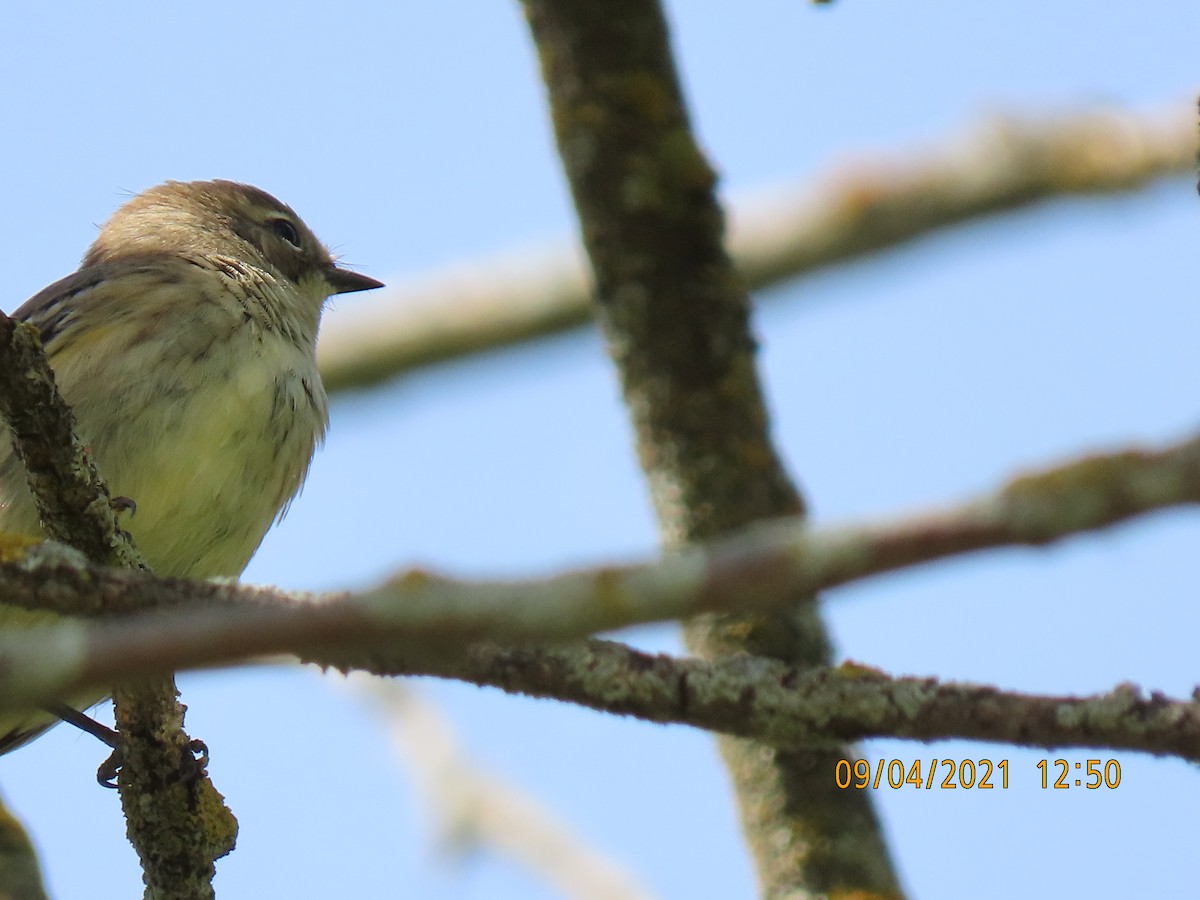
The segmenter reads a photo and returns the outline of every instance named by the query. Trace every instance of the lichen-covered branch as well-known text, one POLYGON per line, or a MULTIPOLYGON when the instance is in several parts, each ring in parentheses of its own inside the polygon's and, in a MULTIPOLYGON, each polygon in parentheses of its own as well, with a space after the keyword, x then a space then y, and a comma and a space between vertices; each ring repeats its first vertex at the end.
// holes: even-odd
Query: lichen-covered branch
MULTIPOLYGON (((1028 746, 1089 746, 1138 751, 1200 761, 1200 702, 1143 695, 1129 684, 1093 697, 1024 695, 979 685, 944 683, 925 678, 897 678, 851 662, 835 668, 799 668, 761 657, 741 656, 708 661, 642 653, 619 643, 595 640, 575 644, 504 646, 488 643, 448 646, 436 654, 424 653, 420 642, 363 626, 358 644, 312 648, 304 657, 323 666, 383 675, 428 675, 462 680, 511 692, 579 704, 599 711, 633 716, 654 722, 684 724, 790 751, 872 737, 898 737, 918 740, 967 739, 1028 746)), ((294 634, 274 641, 265 627, 260 640, 221 649, 202 631, 203 649, 189 657, 186 641, 166 631, 162 652, 175 665, 246 657, 245 647, 256 643, 277 652, 294 642, 294 634)), ((129 664, 139 672, 156 661, 140 653, 129 664)), ((112 645, 98 650, 115 666, 119 664, 112 645)), ((309 634, 331 627, 329 619, 316 621, 309 634)), ((0 656, 0 665, 14 659, 8 648, 0 656)), ((280 616, 272 624, 295 622, 280 616)), ((36 642, 34 652, 48 647, 36 642)))
MULTIPOLYGON (((1156 114, 1116 110, 1067 115, 1054 119, 994 118, 915 152, 865 155, 861 153, 807 182, 784 183, 755 193, 759 200, 733 200, 728 249, 750 289, 760 289, 874 252, 910 243, 938 230, 1056 198, 1122 193, 1143 188, 1157 178, 1191 173, 1195 167, 1196 143, 1192 105, 1156 114)), ((323 380, 330 392, 364 386, 420 367, 585 325, 593 319, 585 261, 575 243, 565 240, 542 249, 470 261, 424 276, 339 309, 324 325, 318 350, 323 380)))
POLYGON ((708 613, 741 614, 789 609, 795 598, 867 577, 990 548, 1042 545, 1171 506, 1200 503, 1200 436, 1170 446, 1093 455, 1015 478, 997 490, 945 508, 859 525, 816 528, 797 518, 762 523, 652 561, 579 570, 538 579, 470 582, 416 569, 399 573, 375 588, 356 594, 293 594, 273 589, 163 578, 102 567, 57 544, 0 540, 0 592, 9 604, 110 619, 91 625, 72 619, 48 629, 0 635, 0 707, 66 694, 81 686, 203 665, 229 664, 257 656, 284 652, 328 662, 342 653, 402 653, 427 665, 461 656, 458 648, 473 643, 565 641, 636 624, 689 618, 708 613))
POLYGON ((1168 505, 1200 502, 1200 437, 1170 447, 1095 456, 1017 478, 993 493, 942 510, 859 527, 812 529, 797 521, 770 522, 653 563, 586 570, 534 581, 465 583, 414 570, 363 594, 316 597, 237 585, 168 579, 96 566, 56 544, 0 547, 0 594, 20 605, 126 616, 89 626, 78 620, 0 640, 0 698, 9 703, 65 693, 83 684, 289 652, 325 665, 388 674, 429 674, 456 678, 663 722, 679 722, 795 751, 822 741, 888 735, 925 740, 956 737, 1047 746, 1082 744, 1198 757, 1196 703, 1139 697, 1127 687, 1098 698, 1027 697, 984 687, 940 684, 926 679, 893 679, 857 665, 812 670, 754 656, 702 661, 645 655, 613 643, 500 647, 499 642, 564 640, 623 625, 706 612, 771 609, 795 595, 989 546, 1038 545, 1168 505), (130 616, 136 610, 157 610, 153 616, 130 616))
POLYGON ((47 536, 78 549, 96 563, 132 569, 148 569, 125 533, 119 529, 110 502, 110 496, 85 448, 74 434, 75 417, 60 396, 35 328, 0 314, 0 414, 8 424, 16 454, 25 466, 29 485, 47 536))
MULTIPOLYGON (((670 547, 707 540, 763 519, 803 513, 803 505, 771 442, 750 327, 747 288, 726 254, 722 211, 715 198, 715 175, 693 137, 673 59, 663 12, 656 0, 523 0, 548 93, 557 143, 573 196, 595 283, 596 312, 617 367, 664 541, 670 547)), ((734 781, 745 828, 766 897, 862 892, 894 896, 900 890, 868 796, 831 792, 827 774, 843 751, 836 748, 807 748, 786 753, 762 744, 727 740, 721 746, 734 781)), ((685 632, 690 649, 707 659, 742 653, 775 657, 802 668, 827 664, 831 649, 810 595, 795 592, 785 613, 690 622, 685 632)))
MULTIPOLYGON (((707 661, 645 654, 618 643, 597 640, 567 647, 507 648, 479 645, 457 659, 410 668, 402 659, 375 662, 379 674, 426 674, 458 678, 516 693, 567 701, 605 712, 630 715, 653 722, 685 724, 723 734, 752 739, 787 751, 881 736, 921 740, 966 739, 1035 747, 1089 746, 1175 756, 1200 762, 1200 699, 1174 700, 1155 693, 1146 698, 1135 686, 1124 684, 1109 692, 1088 697, 1027 695, 986 686, 939 681, 931 678, 897 677, 850 662, 833 668, 801 670, 775 660, 746 656, 707 661)), ((832 767, 823 773, 832 784, 832 767)))
MULTIPOLYGON (((178 702, 173 677, 161 673, 154 681, 118 684, 113 692, 116 721, 123 740, 123 764, 119 779, 128 837, 140 857, 148 900, 188 900, 212 897, 214 860, 232 849, 237 824, 204 772, 185 779, 179 776, 192 761, 189 738, 182 731, 183 708, 178 702)), ((107 489, 74 430, 74 416, 59 394, 35 329, 0 314, 0 411, 9 426, 17 456, 25 463, 29 484, 47 535, 81 551, 94 563, 145 572, 148 567, 125 533, 118 528, 107 489)))

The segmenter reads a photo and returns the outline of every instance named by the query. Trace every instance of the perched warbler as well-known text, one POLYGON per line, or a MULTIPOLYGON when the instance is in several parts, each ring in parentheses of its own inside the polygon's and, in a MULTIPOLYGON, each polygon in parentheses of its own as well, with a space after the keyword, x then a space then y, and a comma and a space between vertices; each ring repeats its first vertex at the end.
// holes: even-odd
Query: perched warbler
MULTIPOLYGON (((38 328, 61 393, 76 415, 78 436, 89 447, 112 496, 133 499, 137 513, 122 521, 156 574, 198 578, 240 575, 268 530, 298 493, 328 422, 326 395, 316 365, 315 346, 322 306, 331 295, 382 287, 377 280, 341 267, 292 209, 258 188, 226 180, 166 183, 135 196, 112 215, 86 253, 78 271, 38 292, 12 315, 38 328)), ((8 440, 0 440, 0 531, 38 535, 41 525, 21 467, 8 440)), ((0 754, 38 735, 57 721, 49 713, 0 716, 0 754)), ((0 607, 0 624, 32 623, 50 615, 0 607)), ((66 699, 78 709, 104 698, 100 693, 66 699)))

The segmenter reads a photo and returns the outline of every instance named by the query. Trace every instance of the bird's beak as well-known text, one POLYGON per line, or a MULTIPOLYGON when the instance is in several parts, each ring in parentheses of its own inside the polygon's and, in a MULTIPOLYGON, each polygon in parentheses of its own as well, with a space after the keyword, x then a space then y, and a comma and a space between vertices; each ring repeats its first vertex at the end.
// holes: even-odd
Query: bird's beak
POLYGON ((371 277, 332 265, 325 273, 325 279, 334 294, 350 293, 384 287, 383 283, 371 277))

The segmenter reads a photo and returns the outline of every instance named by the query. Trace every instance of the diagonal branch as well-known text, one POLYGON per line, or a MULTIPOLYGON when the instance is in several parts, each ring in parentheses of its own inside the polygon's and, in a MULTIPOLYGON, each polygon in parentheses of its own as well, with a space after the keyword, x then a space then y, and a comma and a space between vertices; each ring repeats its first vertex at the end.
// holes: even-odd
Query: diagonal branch
POLYGON ((417 667, 398 659, 373 665, 377 674, 424 674, 456 678, 516 693, 571 702, 600 711, 631 716, 658 723, 684 724, 718 733, 753 739, 780 749, 797 750, 876 737, 896 737, 923 741, 965 739, 1044 748, 1083 746, 1130 750, 1200 761, 1200 699, 1173 700, 1155 692, 1147 698, 1134 685, 1124 684, 1107 693, 1087 697, 1027 695, 986 686, 939 681, 932 678, 897 677, 853 663, 804 671, 774 660, 746 656, 707 661, 641 653, 619 643, 595 640, 568 647, 508 648, 476 646, 461 658, 417 667))
POLYGON ((51 542, 22 550, 10 545, 0 569, 0 593, 19 606, 72 610, 91 615, 157 610, 89 626, 73 621, 0 639, 0 697, 6 705, 64 694, 81 685, 280 653, 293 653, 326 666, 363 669, 379 674, 425 674, 456 678, 661 722, 677 722, 795 750, 823 742, 887 735, 926 740, 956 737, 1046 746, 1081 744, 1197 757, 1197 703, 1141 697, 1128 687, 1094 698, 1031 697, 984 687, 892 678, 858 665, 810 670, 759 657, 736 657, 708 662, 646 655, 618 644, 596 641, 566 646, 496 647, 498 641, 566 640, 597 630, 715 610, 734 612, 776 608, 795 594, 987 547, 1042 544, 1173 504, 1200 502, 1200 437, 1167 448, 1096 456, 1015 479, 998 491, 940 511, 857 528, 810 529, 799 521, 770 522, 653 563, 587 570, 540 580, 471 584, 414 570, 364 594, 317 597, 238 585, 169 579, 99 567, 51 542))
MULTIPOLYGON (((1063 116, 1055 120, 996 117, 917 151, 872 157, 859 154, 805 183, 779 184, 732 205, 728 247, 736 266, 751 288, 760 289, 869 254, 910 243, 942 229, 1061 197, 1122 193, 1141 189, 1156 179, 1194 171, 1196 142, 1191 104, 1164 113, 1148 114, 1117 110, 1063 116)), ((323 326, 319 352, 323 380, 330 392, 368 385, 421 367, 579 327, 591 322, 590 287, 580 249, 566 240, 543 249, 471 261, 427 275, 336 311, 323 326)))
POLYGON ((1017 477, 996 490, 945 508, 863 525, 815 528, 796 518, 757 524, 713 541, 641 563, 595 567, 539 579, 471 582, 412 569, 362 593, 315 596, 239 585, 171 579, 97 566, 56 544, 3 545, 0 592, 11 605, 89 616, 121 616, 89 627, 78 621, 0 636, 0 708, 67 694, 82 686, 191 667, 236 662, 262 655, 288 653, 329 662, 350 651, 400 653, 434 667, 439 660, 460 658, 460 647, 477 642, 565 641, 636 624, 690 618, 701 614, 770 612, 788 608, 797 594, 808 595, 856 580, 989 548, 1042 545, 1173 506, 1200 503, 1200 438, 1161 448, 1098 454, 1017 477))
MULTIPOLYGON (((570 702, 604 712, 638 717, 652 722, 683 724, 727 735, 752 739, 782 750, 797 750, 873 737, 898 737, 918 740, 965 739, 1039 747, 1094 746, 1176 756, 1200 762, 1200 702, 1169 699, 1157 693, 1146 698, 1133 686, 1123 685, 1106 694, 1086 697, 1024 695, 987 686, 938 682, 928 678, 897 678, 851 662, 835 668, 799 668, 763 657, 741 656, 709 661, 645 654, 619 643, 595 640, 579 644, 506 647, 483 643, 447 647, 439 656, 421 652, 418 641, 388 640, 396 634, 362 628, 358 646, 324 646, 304 653, 308 661, 344 670, 357 669, 379 675, 426 675, 457 679, 521 694, 570 702)), ((173 667, 245 657, 245 646, 219 648, 209 642, 197 653, 189 654, 187 641, 166 629, 161 650, 173 667)), ((138 673, 154 669, 154 658, 138 653, 128 666, 138 673)), ((97 652, 114 668, 121 666, 115 648, 101 642, 97 652)), ((261 644, 277 650, 291 642, 270 639, 271 629, 263 627, 261 644)), ((63 643, 79 646, 80 634, 62 635, 63 643)), ((7 666, 15 657, 8 650, 0 655, 0 664, 7 666)), ((63 646, 43 643, 38 637, 34 650, 63 646)), ((328 620, 308 631, 331 630, 328 620)))
MULTIPOLYGON (((116 721, 122 736, 123 763, 119 780, 128 836, 141 860, 147 898, 211 898, 215 859, 232 849, 237 824, 204 772, 183 782, 184 761, 191 763, 190 739, 182 731, 183 713, 172 676, 160 674, 154 681, 119 685, 113 690, 116 721)), ((30 486, 47 535, 81 550, 94 563, 148 572, 147 564, 118 527, 107 490, 85 448, 74 433, 74 416, 58 392, 35 328, 0 314, 0 413, 8 423, 17 456, 25 462, 30 486)))
POLYGON ((513 859, 567 900, 649 900, 653 895, 615 862, 588 844, 575 830, 533 795, 492 772, 463 749, 451 725, 438 708, 410 687, 395 680, 367 679, 364 675, 359 682, 364 693, 373 697, 384 719, 394 751, 402 758, 427 797, 439 824, 442 842, 459 852, 490 848, 513 859))

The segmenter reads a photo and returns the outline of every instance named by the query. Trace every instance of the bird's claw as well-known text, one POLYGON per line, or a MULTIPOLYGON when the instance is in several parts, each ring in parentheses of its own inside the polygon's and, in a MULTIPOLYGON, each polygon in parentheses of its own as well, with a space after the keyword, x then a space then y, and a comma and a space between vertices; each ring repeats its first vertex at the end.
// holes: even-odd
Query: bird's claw
MULTIPOLYGON (((205 772, 209 759, 209 752, 207 746, 201 739, 191 739, 188 748, 191 754, 183 758, 180 765, 179 782, 186 784, 191 784, 197 781, 205 772)), ((96 775, 98 783, 104 787, 114 789, 118 787, 117 778, 124 761, 123 746, 119 743, 98 769, 96 775)))
POLYGON ((137 507, 137 503, 131 498, 124 496, 110 498, 110 506, 115 513, 119 514, 123 512, 128 512, 131 518, 136 515, 137 507))

